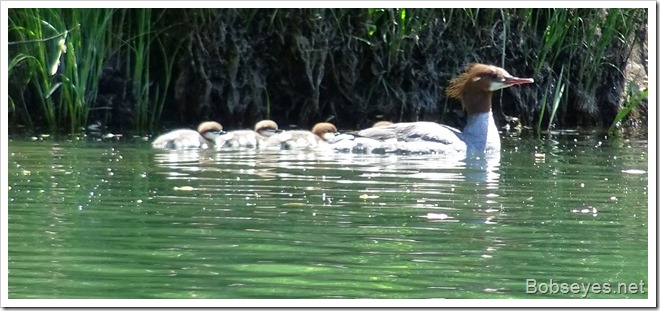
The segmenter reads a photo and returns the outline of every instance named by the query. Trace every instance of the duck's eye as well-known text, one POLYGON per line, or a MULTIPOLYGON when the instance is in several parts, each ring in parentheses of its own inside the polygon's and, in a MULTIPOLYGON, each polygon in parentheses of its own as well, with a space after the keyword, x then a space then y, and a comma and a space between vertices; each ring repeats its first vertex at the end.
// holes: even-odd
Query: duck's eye
POLYGON ((488 77, 491 79, 495 81, 501 81, 502 79, 501 75, 500 75, 496 73, 490 73, 489 72, 488 77))

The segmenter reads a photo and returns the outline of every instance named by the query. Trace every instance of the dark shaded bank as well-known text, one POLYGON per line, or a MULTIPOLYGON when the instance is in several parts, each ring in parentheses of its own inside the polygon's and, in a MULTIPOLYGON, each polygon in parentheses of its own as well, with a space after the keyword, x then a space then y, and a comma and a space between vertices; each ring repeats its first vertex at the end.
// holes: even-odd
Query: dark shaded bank
POLYGON ((395 121, 430 120, 462 127, 463 115, 459 102, 448 100, 444 93, 449 80, 471 61, 500 65, 514 75, 535 78, 535 85, 507 89, 496 94, 494 111, 502 125, 506 116, 518 117, 522 125, 540 129, 585 126, 610 127, 618 113, 629 105, 623 127, 646 127, 647 97, 639 95, 647 88, 647 9, 10 9, 10 46, 9 99, 11 129, 75 132, 91 124, 107 126, 109 131, 142 134, 179 126, 193 126, 203 120, 219 120, 227 129, 250 127, 259 119, 272 118, 284 127, 291 125, 306 127, 328 119, 340 128, 363 128, 380 119, 395 121), (56 73, 50 70, 57 59, 60 63, 56 73))

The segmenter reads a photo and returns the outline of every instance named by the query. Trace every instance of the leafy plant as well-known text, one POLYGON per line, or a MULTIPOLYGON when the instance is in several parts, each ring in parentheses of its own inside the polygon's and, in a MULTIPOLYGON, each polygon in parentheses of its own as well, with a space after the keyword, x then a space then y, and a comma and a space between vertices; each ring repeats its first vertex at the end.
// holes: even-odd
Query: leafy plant
POLYGON ((633 94, 629 96, 627 102, 621 110, 617 114, 614 120, 610 126, 608 132, 612 135, 618 127, 619 128, 623 119, 644 100, 648 98, 648 88, 638 93, 633 94))

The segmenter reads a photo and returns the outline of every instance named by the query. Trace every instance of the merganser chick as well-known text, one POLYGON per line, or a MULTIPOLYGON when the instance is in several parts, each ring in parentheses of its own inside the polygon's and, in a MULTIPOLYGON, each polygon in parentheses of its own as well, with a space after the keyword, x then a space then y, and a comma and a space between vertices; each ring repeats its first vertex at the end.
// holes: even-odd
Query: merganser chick
POLYGON ((535 82, 530 78, 516 78, 503 69, 495 66, 483 64, 471 64, 464 73, 451 80, 446 93, 450 97, 460 100, 468 116, 466 125, 463 132, 451 127, 432 122, 403 122, 380 127, 374 127, 358 131, 355 135, 388 142, 388 146, 384 146, 388 152, 441 153, 455 152, 473 154, 479 154, 487 152, 500 152, 500 138, 492 113, 492 95, 494 91, 517 85, 535 82), (390 147, 393 141, 396 147, 390 147))
POLYGON ((311 131, 299 130, 288 130, 276 135, 271 136, 266 142, 265 144, 269 146, 278 146, 283 149, 307 149, 328 146, 328 143, 334 141, 338 129, 333 124, 326 122, 322 122, 316 124, 311 131))
POLYGON ((281 131, 278 127, 277 123, 271 120, 263 120, 256 123, 253 130, 237 130, 228 132, 227 134, 216 140, 216 148, 227 147, 257 148, 269 137, 281 132, 281 131))
POLYGON ((199 124, 197 131, 189 129, 179 129, 160 135, 152 143, 153 148, 179 149, 189 149, 200 148, 205 149, 213 145, 217 138, 226 133, 218 122, 212 121, 207 121, 199 124))

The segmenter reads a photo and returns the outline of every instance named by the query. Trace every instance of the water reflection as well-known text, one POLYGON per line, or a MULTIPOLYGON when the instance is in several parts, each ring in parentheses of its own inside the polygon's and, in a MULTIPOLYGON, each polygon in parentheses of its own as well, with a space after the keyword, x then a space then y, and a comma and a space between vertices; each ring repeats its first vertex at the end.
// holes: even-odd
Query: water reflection
MULTIPOLYGON (((344 208, 358 204, 377 214, 382 214, 382 209, 406 206, 417 212, 410 216, 425 219, 431 223, 467 221, 493 225, 497 223, 497 214, 501 209, 499 204, 500 156, 458 158, 433 155, 397 155, 334 153, 309 151, 205 150, 157 150, 153 158, 160 168, 158 174, 166 175, 168 179, 181 181, 174 186, 174 190, 196 191, 196 197, 224 195, 228 203, 222 208, 230 210, 238 204, 267 210, 310 207, 316 204, 329 208, 344 208), (466 202, 482 211, 476 218, 466 219, 461 210, 451 207, 457 200, 466 202), (285 203, 264 204, 269 200, 281 200, 285 203), (401 197, 409 198, 399 203, 401 197)), ((342 219, 341 213, 332 217, 339 217, 337 224, 352 224, 351 218, 342 219)), ((167 193, 168 198, 176 194, 167 193)))
POLYGON ((284 150, 280 151, 263 151, 246 149, 217 151, 207 150, 156 150, 154 156, 154 162, 164 170, 160 173, 175 176, 188 176, 190 172, 205 170, 227 171, 246 176, 254 175, 261 178, 305 178, 304 172, 308 168, 336 171, 349 171, 359 173, 359 177, 369 178, 374 177, 400 177, 417 178, 432 181, 459 181, 484 182, 491 188, 498 188, 500 159, 499 155, 493 156, 460 158, 435 155, 401 155, 357 154, 311 150, 299 151, 284 150), (298 171, 304 174, 292 175, 292 171, 298 171), (230 168, 222 168, 223 164, 230 168))

